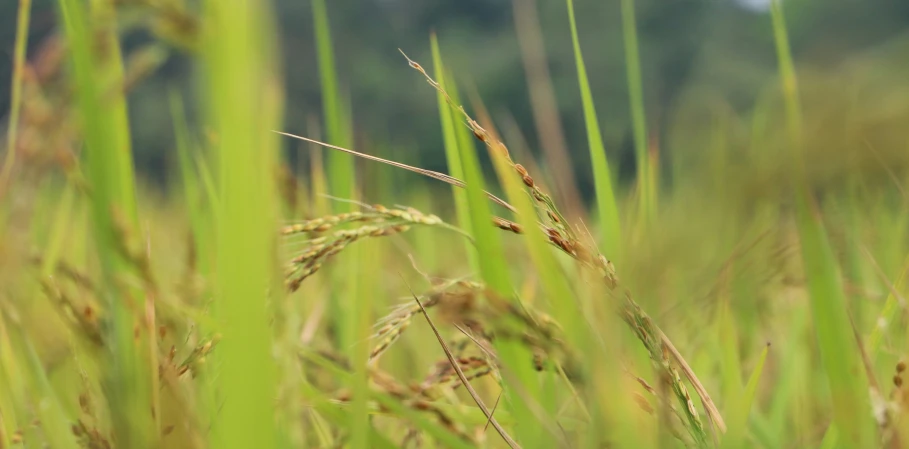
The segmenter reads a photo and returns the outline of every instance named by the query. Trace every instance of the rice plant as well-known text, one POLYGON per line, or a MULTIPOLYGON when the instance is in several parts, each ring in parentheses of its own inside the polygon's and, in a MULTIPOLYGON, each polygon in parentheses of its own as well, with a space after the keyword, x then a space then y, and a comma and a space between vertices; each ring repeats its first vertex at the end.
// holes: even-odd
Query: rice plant
MULTIPOLYGON (((772 2, 765 34, 777 56, 778 79, 746 117, 721 107, 695 164, 673 167, 673 183, 662 183, 645 100, 635 2, 617 3, 621 29, 637 174, 624 186, 595 87, 601 74, 588 61, 597 47, 587 40, 581 1, 565 1, 563 31, 582 125, 577 151, 590 161, 592 215, 574 209, 575 179, 548 179, 575 170, 550 166, 560 149, 546 149, 542 164, 509 137, 516 134, 466 77, 474 68, 448 51, 452 35, 432 32, 425 43, 432 65, 415 58, 424 42, 402 43, 397 73, 438 112, 439 156, 447 168, 431 170, 378 155, 353 121, 343 74, 345 30, 328 26, 334 2, 312 1, 310 23, 322 116, 312 114, 305 134, 286 132, 285 108, 297 101, 284 88, 278 22, 272 2, 58 0, 60 34, 28 43, 31 2, 19 1, 10 109, 0 187, 0 448, 445 447, 723 447, 905 447, 905 415, 907 226, 904 147, 876 146, 825 153, 831 109, 815 107, 814 96, 832 98, 844 83, 806 76, 792 52, 782 2, 772 2), (159 192, 144 182, 133 158, 134 131, 148 124, 130 114, 131 92, 177 52, 197 70, 193 94, 168 85, 167 107, 173 132, 175 191, 159 192), (280 156, 281 145, 302 143, 303 168, 295 173, 280 156), (397 170, 384 178, 356 168, 356 161, 397 170), (125 45, 134 34, 151 40, 138 46, 125 45), (730 147, 746 133, 747 151, 730 147)), ((515 2, 522 39, 546 39, 527 11, 535 5, 515 2)), ((881 124, 891 109, 880 108, 868 120, 875 132, 905 137, 881 124)), ((536 57, 542 42, 525 42, 525 57, 536 57)), ((553 113, 544 94, 538 117, 553 113)), ((867 107, 850 96, 849 108, 867 107)))

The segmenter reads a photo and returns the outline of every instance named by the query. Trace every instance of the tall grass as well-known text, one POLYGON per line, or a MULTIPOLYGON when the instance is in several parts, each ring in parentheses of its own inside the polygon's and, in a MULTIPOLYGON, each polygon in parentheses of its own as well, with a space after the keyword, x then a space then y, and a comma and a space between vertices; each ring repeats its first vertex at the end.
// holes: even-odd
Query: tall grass
POLYGON ((621 0, 622 27, 627 81, 636 159, 639 202, 639 212, 644 222, 648 223, 655 213, 657 193, 656 161, 649 153, 641 69, 637 27, 635 15, 635 0, 621 0))
MULTIPOLYGON (((464 126, 454 118, 454 113, 441 92, 437 92, 437 98, 448 172, 453 177, 463 179, 464 173, 461 160, 460 151, 474 151, 475 146, 471 137, 463 138, 463 133, 467 132, 464 126)), ((468 233, 472 233, 470 210, 468 202, 467 193, 462 189, 452 186, 452 192, 459 226, 468 233)), ((433 59, 433 70, 441 87, 454 93, 453 84, 448 82, 445 68, 443 64, 436 35, 432 33, 431 38, 431 47, 433 59)), ((465 242, 470 265, 475 270, 479 270, 479 263, 477 253, 469 246, 469 242, 465 242)))
MULTIPOLYGON (((493 217, 485 191, 485 181, 474 145, 459 145, 464 141, 459 141, 457 147, 453 147, 457 152, 466 185, 467 202, 470 226, 475 244, 480 277, 494 293, 510 300, 513 296, 514 290, 504 253, 504 249, 500 233, 489 224, 493 222, 493 217)), ((540 428, 533 424, 537 419, 526 402, 527 397, 507 386, 517 383, 520 388, 536 390, 532 373, 526 363, 530 356, 527 351, 512 342, 505 341, 497 344, 503 362, 516 371, 511 373, 514 378, 503 384, 505 396, 500 406, 514 414, 520 424, 517 429, 517 441, 531 446, 548 440, 541 440, 540 428)), ((443 126, 448 118, 448 126, 454 126, 453 116, 447 103, 443 101, 439 103, 443 126)), ((452 84, 446 84, 445 88, 453 93, 457 91, 452 84)), ((448 95, 440 91, 439 95, 448 95)))
POLYGON ((31 0, 20 0, 19 4, 16 29, 15 46, 13 57, 13 70, 7 140, 7 153, 0 174, 0 192, 5 191, 8 185, 9 180, 15 161, 20 112, 21 108, 22 82, 24 74, 24 67, 31 8, 31 0))
POLYGON ((779 1, 772 1, 771 14, 779 64, 779 70, 786 113, 789 149, 792 154, 795 195, 796 220, 800 238, 802 256, 811 302, 812 317, 833 403, 834 425, 849 447, 866 447, 871 444, 873 432, 870 417, 855 412, 869 409, 867 394, 868 384, 862 372, 858 346, 851 330, 852 326, 837 262, 832 250, 815 201, 810 195, 804 173, 802 116, 795 71, 788 40, 782 6, 779 1))
POLYGON ((620 221, 611 171, 609 166, 595 109, 580 45, 572 0, 566 0, 568 10, 574 53, 583 108, 584 118, 587 130, 588 144, 594 176, 598 217, 598 224, 601 228, 601 240, 602 250, 611 257, 615 258, 620 255, 620 221))
MULTIPOLYGON (((322 96, 323 117, 325 132, 327 140, 341 146, 347 147, 351 144, 350 113, 341 95, 327 7, 324 0, 314 0, 312 4, 314 29, 322 96)), ((329 314, 337 329, 338 343, 352 356, 361 347, 354 345, 358 339, 362 314, 369 313, 367 308, 357 306, 358 296, 357 276, 347 276, 341 272, 332 276, 334 297, 329 304, 329 314)), ((358 196, 354 159, 349 155, 337 152, 331 152, 327 154, 325 177, 332 196, 345 200, 356 200, 358 196)), ((364 434, 363 394, 357 394, 358 412, 351 415, 356 421, 355 429, 361 438, 364 434)), ((342 201, 333 201, 330 207, 336 212, 355 210, 354 203, 342 201)), ((362 388, 363 375, 356 377, 362 388)), ((358 438, 360 444, 365 443, 358 438)))
POLYGON ((156 378, 154 368, 157 364, 154 342, 154 317, 146 315, 146 294, 136 289, 123 286, 123 280, 136 268, 130 259, 136 243, 137 215, 128 119, 126 113, 125 99, 118 88, 110 95, 109 87, 122 85, 123 73, 118 38, 109 14, 113 5, 108 2, 93 2, 89 12, 80 1, 61 0, 59 4, 71 50, 71 62, 77 90, 79 111, 86 144, 86 175, 91 186, 94 239, 103 271, 103 296, 111 316, 106 341, 110 348, 111 367, 106 380, 115 435, 118 442, 129 447, 144 448, 154 446, 158 435, 152 416, 156 416, 156 378), (100 38, 107 50, 102 57, 93 43, 100 38))
POLYGON ((217 138, 215 157, 219 168, 217 176, 219 205, 215 221, 216 245, 216 315, 219 319, 222 337, 219 353, 220 371, 217 380, 220 397, 223 404, 214 427, 212 446, 228 448, 275 447, 277 439, 274 403, 277 392, 271 315, 283 294, 275 281, 276 265, 276 203, 272 173, 277 159, 277 141, 269 130, 281 123, 283 87, 276 75, 276 55, 268 5, 245 3, 237 4, 209 1, 205 5, 210 28, 205 43, 206 78, 209 86, 207 111, 217 138))
MULTIPOLYGON (((349 112, 345 108, 339 92, 338 78, 332 41, 328 12, 325 0, 312 0, 312 7, 314 28, 322 93, 323 116, 327 141, 345 147, 350 147, 349 112)), ((327 169, 329 184, 332 190, 332 195, 341 198, 352 198, 355 191, 355 174, 353 157, 342 153, 330 152, 327 159, 327 169)), ((337 203, 335 208, 349 209, 350 205, 343 203, 337 203)))
MULTIPOLYGON (((200 52, 202 96, 170 94, 179 190, 162 193, 136 185, 128 129, 147 125, 127 118, 123 82, 134 79, 117 43, 131 23, 118 22, 120 2, 59 0, 70 69, 38 89, 22 89, 23 112, 45 94, 59 107, 61 142, 76 142, 81 155, 49 171, 35 170, 30 156, 14 162, 35 177, 9 176, 0 248, 0 447, 98 448, 145 447, 378 447, 722 447, 905 447, 905 386, 907 233, 902 188, 873 179, 885 172, 891 181, 905 178, 906 162, 881 150, 882 171, 870 173, 847 157, 835 169, 850 175, 844 189, 817 174, 812 159, 836 155, 810 152, 825 135, 809 134, 837 111, 812 109, 813 80, 796 71, 780 3, 774 3, 767 32, 777 44, 780 83, 749 113, 731 113, 722 101, 710 102, 710 114, 724 117, 693 131, 710 153, 678 168, 671 192, 657 202, 655 164, 637 179, 640 211, 661 220, 628 220, 621 231, 617 204, 624 204, 605 153, 571 0, 566 4, 595 184, 599 228, 592 236, 548 195, 528 152, 511 152, 496 130, 497 119, 474 91, 463 109, 455 74, 472 68, 450 66, 432 35, 432 74, 413 60, 415 88, 427 78, 435 90, 449 176, 345 149, 334 154, 383 161, 457 186, 453 193, 420 185, 387 198, 388 178, 357 178, 358 186, 323 169, 318 153, 301 181, 281 170, 275 130, 281 129, 285 99, 270 4, 205 1, 201 20, 186 9, 168 9, 153 21, 180 19, 182 41, 200 52), (344 202, 316 195, 326 192, 348 199, 375 198, 415 207, 344 202), (734 153, 742 129, 750 129, 749 152, 734 153), (483 175, 488 156, 496 176, 483 175), (203 125, 189 112, 202 109, 203 125)), ((329 142, 350 145, 352 125, 333 60, 325 1, 313 5, 326 117, 306 123, 309 134, 324 121, 329 142)), ((626 51, 636 141, 643 135, 643 78, 635 51, 626 51)), ((622 3, 626 50, 637 40, 631 1, 622 3)), ((22 113, 19 135, 48 132, 22 113)), ((131 7, 160 15, 159 2, 130 2, 131 7)), ((56 145, 38 146, 30 154, 59 151, 56 145)), ((18 70, 30 64, 17 52, 18 70)))

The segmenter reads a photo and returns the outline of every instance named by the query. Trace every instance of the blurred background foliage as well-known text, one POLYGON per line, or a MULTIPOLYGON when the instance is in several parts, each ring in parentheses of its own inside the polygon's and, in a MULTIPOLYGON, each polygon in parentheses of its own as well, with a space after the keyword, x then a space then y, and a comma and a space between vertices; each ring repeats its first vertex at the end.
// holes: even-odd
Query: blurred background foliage
MULTIPOLYGON (((328 4, 342 95, 351 105, 357 147, 366 152, 386 152, 398 160, 431 169, 445 171, 441 134, 432 93, 407 68, 398 47, 418 61, 429 61, 429 32, 436 31, 448 64, 459 82, 474 88, 498 120, 513 120, 529 147, 537 155, 541 143, 534 122, 527 72, 516 23, 528 14, 516 14, 516 8, 537 7, 528 27, 541 30, 545 62, 551 76, 561 124, 578 185, 586 200, 592 198, 592 173, 583 168, 589 163, 567 18, 563 2, 534 0, 332 0, 328 4)), ((652 143, 658 145, 663 164, 674 158, 673 170, 663 170, 663 177, 672 177, 672 171, 704 163, 698 158, 705 135, 714 134, 717 126, 742 127, 731 118, 753 113, 776 78, 776 56, 768 24, 767 2, 761 0, 643 0, 636 3, 647 122, 652 143)), ((903 56, 909 47, 909 3, 888 0, 786 0, 791 47, 798 63, 806 104, 826 111, 813 128, 823 128, 823 139, 809 139, 818 149, 836 157, 853 157, 871 147, 895 148, 888 140, 908 120, 904 89, 894 80, 905 79, 909 63, 903 56), (833 151, 833 147, 849 147, 849 151, 833 151)), ((621 34, 620 2, 578 2, 577 21, 606 148, 625 183, 633 179, 635 163, 621 34)), ((139 175, 160 185, 166 185, 166 169, 176 163, 167 92, 172 86, 189 93, 196 91, 189 56, 179 47, 154 47, 162 66, 128 93, 134 152, 139 175)), ((286 81, 286 132, 315 136, 322 106, 309 1, 279 0, 275 2, 280 29, 281 60, 286 81)), ((34 0, 29 39, 29 56, 46 47, 56 30, 55 1, 34 0)), ((10 85, 17 1, 0 2, 0 86, 10 85)), ((153 42, 151 17, 138 2, 122 0, 121 4, 138 3, 125 26, 134 28, 124 36, 124 50, 129 53, 153 42)), ((749 129, 729 129, 730 149, 749 146, 749 129)), ((9 111, 9 90, 0 91, 0 111, 9 111)), ((294 161, 298 154, 294 141, 285 142, 287 155, 294 161)), ((772 116, 766 126, 782 123, 772 116)))

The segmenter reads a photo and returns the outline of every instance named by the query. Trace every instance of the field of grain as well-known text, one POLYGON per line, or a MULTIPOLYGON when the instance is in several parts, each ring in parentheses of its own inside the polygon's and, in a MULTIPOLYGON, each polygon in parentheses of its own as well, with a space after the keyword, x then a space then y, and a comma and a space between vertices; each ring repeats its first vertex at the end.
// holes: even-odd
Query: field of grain
POLYGON ((496 116, 444 56, 435 33, 411 47, 431 47, 432 60, 411 60, 407 46, 383 56, 400 61, 398 75, 435 94, 447 171, 435 172, 362 149, 335 63, 328 0, 311 1, 322 107, 306 136, 285 132, 287 104, 273 12, 268 1, 57 0, 60 32, 26 55, 30 0, 21 0, 0 185, 0 448, 670 448, 909 448, 903 381, 906 369, 909 232, 909 93, 899 77, 884 77, 883 62, 906 55, 902 45, 834 72, 802 67, 791 55, 783 4, 773 1, 765 30, 774 42, 779 74, 753 110, 741 115, 717 98, 709 109, 682 101, 671 118, 673 150, 686 157, 665 157, 648 126, 634 0, 621 0, 624 64, 634 143, 634 180, 622 183, 604 140, 591 87, 602 76, 585 68, 585 55, 598 47, 579 38, 573 0, 566 0, 575 66, 586 132, 584 149, 594 189, 583 193, 558 152, 530 152, 508 121, 496 116), (136 175, 130 132, 144 125, 130 115, 126 94, 164 61, 158 46, 126 54, 120 41, 126 27, 147 27, 158 43, 191 55, 199 88, 194 96, 174 89, 168 98, 176 158, 168 169, 172 189, 157 188, 136 175), (286 159, 286 148, 297 150, 298 167, 286 159))

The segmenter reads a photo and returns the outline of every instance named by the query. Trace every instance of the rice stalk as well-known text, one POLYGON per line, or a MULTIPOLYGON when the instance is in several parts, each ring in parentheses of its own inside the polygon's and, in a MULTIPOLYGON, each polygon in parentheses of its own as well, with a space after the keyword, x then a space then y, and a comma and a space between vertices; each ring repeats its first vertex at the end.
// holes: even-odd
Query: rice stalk
POLYGON ((444 222, 437 216, 423 213, 413 208, 387 208, 381 205, 363 205, 364 210, 325 216, 282 227, 280 233, 291 245, 304 247, 286 264, 284 276, 286 288, 292 292, 298 290, 304 280, 318 271, 324 263, 355 242, 367 238, 389 236, 407 231, 413 225, 437 227, 454 231, 463 234, 464 232, 444 222), (336 229, 338 226, 356 224, 352 229, 336 229))
MULTIPOLYGON (((461 449, 476 447, 476 441, 472 436, 465 432, 457 420, 451 417, 437 405, 409 387, 402 386, 390 376, 374 368, 368 372, 372 387, 369 392, 370 404, 372 408, 410 421, 427 435, 435 439, 446 447, 461 449), (436 420, 427 419, 426 414, 432 415, 436 420)), ((334 354, 316 353, 310 350, 301 350, 300 356, 326 371, 345 385, 349 385, 353 375, 349 362, 342 357, 334 354)), ((350 393, 342 390, 331 402, 338 404, 348 404, 351 400, 350 393)), ((376 442, 376 437, 370 440, 376 442)))
POLYGON ((157 378, 152 374, 157 364, 157 350, 153 332, 154 326, 153 303, 140 290, 123 286, 123 278, 131 275, 133 268, 121 248, 133 244, 123 242, 122 238, 134 239, 138 217, 126 100, 119 90, 108 96, 111 86, 121 86, 124 78, 121 51, 113 17, 114 4, 109 1, 93 1, 90 8, 74 0, 59 0, 59 7, 66 32, 75 82, 77 103, 86 145, 86 176, 90 186, 96 246, 103 270, 102 296, 110 317, 105 330, 111 357, 106 382, 110 392, 108 397, 116 440, 122 445, 140 449, 154 446, 158 439, 159 428, 157 394, 157 378))
POLYGON ((413 292, 411 292, 414 299, 420 308, 423 314, 443 349, 450 363, 450 365, 457 374, 461 382, 468 391, 475 402, 502 438, 510 448, 515 449, 520 447, 507 433, 493 416, 470 384, 469 380, 465 375, 458 360, 457 362, 448 348, 435 325, 426 313, 426 311, 422 304, 413 292))
MULTIPOLYGON (((442 86, 433 79, 420 64, 405 56, 408 64, 423 75, 427 82, 442 95, 446 102, 458 111, 475 137, 496 152, 502 153, 526 187, 536 204, 540 227, 551 244, 578 261, 581 265, 594 270, 610 290, 615 291, 620 285, 615 266, 592 245, 581 241, 576 232, 571 228, 549 195, 542 191, 522 165, 512 162, 504 145, 493 137, 459 105, 455 104, 442 86)), ((649 352, 652 361, 662 371, 686 417, 686 426, 697 444, 706 445, 707 433, 692 399, 681 377, 680 372, 691 382, 705 407, 707 413, 713 423, 722 431, 726 430, 725 422, 705 389, 694 372, 668 338, 632 298, 630 292, 624 291, 618 307, 620 315, 649 352)), ((450 176, 417 168, 367 155, 345 148, 340 148, 310 139, 278 132, 281 134, 319 144, 330 148, 417 172, 456 186, 465 186, 464 182, 450 176)), ((496 222, 497 227, 501 227, 506 222, 496 222)), ((497 203, 508 204, 501 200, 493 199, 497 203)), ((509 224, 508 230, 513 231, 509 224)))
MULTIPOLYGON (((467 125, 478 139, 488 146, 495 146, 494 150, 501 153, 512 166, 542 211, 541 214, 551 227, 544 227, 551 243, 586 266, 593 268, 599 273, 607 286, 613 290, 618 286, 618 279, 614 265, 594 247, 579 240, 549 196, 541 190, 523 166, 512 162, 508 156, 506 147, 499 140, 494 140, 489 133, 467 114, 463 106, 453 104, 444 89, 417 63, 404 55, 410 66, 422 74, 431 86, 442 93, 451 106, 458 110, 464 118, 467 125)), ((673 380, 678 377, 668 359, 676 363, 696 389, 706 407, 708 414, 721 430, 725 431, 726 426, 712 400, 695 374, 669 340, 652 322, 626 291, 624 295, 625 299, 622 309, 627 322, 635 330, 644 330, 639 336, 646 347, 650 339, 659 342, 648 347, 655 362, 662 359, 660 363, 673 380)), ((675 388, 678 397, 689 410, 695 412, 689 417, 695 433, 702 434, 703 430, 696 415, 696 411, 687 395, 684 385, 679 381, 675 388)))

